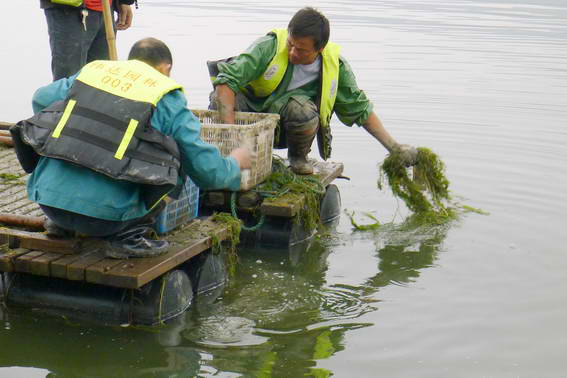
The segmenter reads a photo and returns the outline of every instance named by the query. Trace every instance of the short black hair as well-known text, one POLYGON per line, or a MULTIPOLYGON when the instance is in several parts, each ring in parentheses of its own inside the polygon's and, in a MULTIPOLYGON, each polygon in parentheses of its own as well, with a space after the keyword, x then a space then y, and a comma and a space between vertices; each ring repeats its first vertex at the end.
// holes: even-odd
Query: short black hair
POLYGON ((288 25, 288 32, 294 37, 311 37, 314 41, 314 46, 317 51, 325 47, 329 39, 330 31, 329 21, 322 13, 311 7, 306 7, 301 9, 293 16, 288 25))
POLYGON ((132 47, 129 53, 128 60, 139 60, 148 64, 154 67, 156 67, 163 63, 168 64, 172 64, 172 56, 171 52, 165 43, 155 38, 148 37, 138 41, 132 47))

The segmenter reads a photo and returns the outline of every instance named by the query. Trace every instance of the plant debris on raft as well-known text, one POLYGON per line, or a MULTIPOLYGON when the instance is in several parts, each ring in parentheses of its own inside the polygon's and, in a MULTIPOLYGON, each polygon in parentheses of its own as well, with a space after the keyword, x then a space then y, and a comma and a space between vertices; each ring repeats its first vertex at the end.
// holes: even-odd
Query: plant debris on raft
POLYGON ((439 224, 456 216, 454 209, 445 204, 450 201, 449 182, 445 175, 445 166, 438 156, 429 149, 422 147, 418 149, 417 162, 413 169, 413 173, 410 177, 409 169, 405 165, 401 155, 395 151, 388 155, 380 166, 380 175, 377 186, 382 190, 386 179, 394 195, 404 201, 407 206, 422 222, 439 224))
POLYGON ((296 196, 304 196, 304 204, 295 219, 296 222, 302 222, 307 231, 312 231, 320 224, 320 202, 321 196, 326 192, 320 180, 316 176, 312 175, 307 176, 294 174, 285 164, 281 158, 274 156, 273 159, 272 172, 267 179, 256 187, 255 191, 265 198, 276 199, 281 198, 285 201, 284 194, 288 198, 296 196))
MULTIPOLYGON (((238 244, 240 241, 240 233, 242 224, 240 220, 232 216, 231 214, 222 212, 223 213, 214 213, 212 220, 215 222, 225 224, 228 228, 230 233, 229 238, 229 243, 226 255, 226 263, 228 272, 231 277, 236 273, 236 266, 238 258, 236 249, 238 244)), ((221 243, 219 239, 216 235, 211 235, 212 241, 212 249, 213 253, 219 253, 221 250, 221 243)))

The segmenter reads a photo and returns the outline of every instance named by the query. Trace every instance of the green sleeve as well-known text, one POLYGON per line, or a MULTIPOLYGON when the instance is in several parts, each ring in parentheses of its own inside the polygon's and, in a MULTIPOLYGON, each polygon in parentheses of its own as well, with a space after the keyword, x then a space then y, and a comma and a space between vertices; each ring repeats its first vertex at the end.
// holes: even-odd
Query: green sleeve
POLYGON ((373 110, 373 105, 367 97, 364 91, 358 88, 354 74, 348 62, 342 57, 340 57, 339 72, 339 82, 336 100, 334 107, 334 112, 342 123, 348 126, 355 124, 362 126, 368 119, 373 110))
POLYGON ((263 74, 276 52, 277 46, 277 38, 273 35, 267 35, 258 39, 244 52, 237 56, 229 62, 223 62, 218 64, 219 72, 216 79, 212 85, 224 84, 228 85, 234 92, 238 92, 240 88, 244 87, 249 83, 263 74))

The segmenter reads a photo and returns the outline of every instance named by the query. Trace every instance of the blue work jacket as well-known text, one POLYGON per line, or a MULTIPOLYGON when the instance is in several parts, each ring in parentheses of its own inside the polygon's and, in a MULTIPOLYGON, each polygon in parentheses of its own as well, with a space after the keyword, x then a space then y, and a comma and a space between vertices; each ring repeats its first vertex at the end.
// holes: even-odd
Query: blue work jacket
MULTIPOLYGON (((131 182, 115 180, 94 171, 57 159, 42 157, 27 183, 28 198, 37 203, 97 218, 115 221, 125 221, 146 215, 148 211, 142 199, 139 185, 131 182)), ((187 101, 184 94, 179 89, 168 93, 159 101, 151 119, 152 126, 164 134, 173 137, 178 145, 181 157, 182 170, 202 189, 218 189, 239 190, 241 178, 239 166, 235 159, 222 156, 216 147, 205 142, 200 137, 200 122, 187 107, 187 101)), ((54 82, 37 90, 33 97, 33 112, 37 113, 54 102, 65 99, 77 75, 54 82)))

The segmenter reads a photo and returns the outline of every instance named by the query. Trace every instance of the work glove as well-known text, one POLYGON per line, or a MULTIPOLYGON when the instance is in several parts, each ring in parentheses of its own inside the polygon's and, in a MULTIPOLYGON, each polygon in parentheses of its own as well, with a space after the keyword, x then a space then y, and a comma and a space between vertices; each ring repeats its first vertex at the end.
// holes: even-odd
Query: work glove
POLYGON ((417 160, 418 152, 416 148, 410 145, 406 144, 397 144, 392 148, 392 152, 399 153, 406 167, 413 166, 417 164, 417 160))

